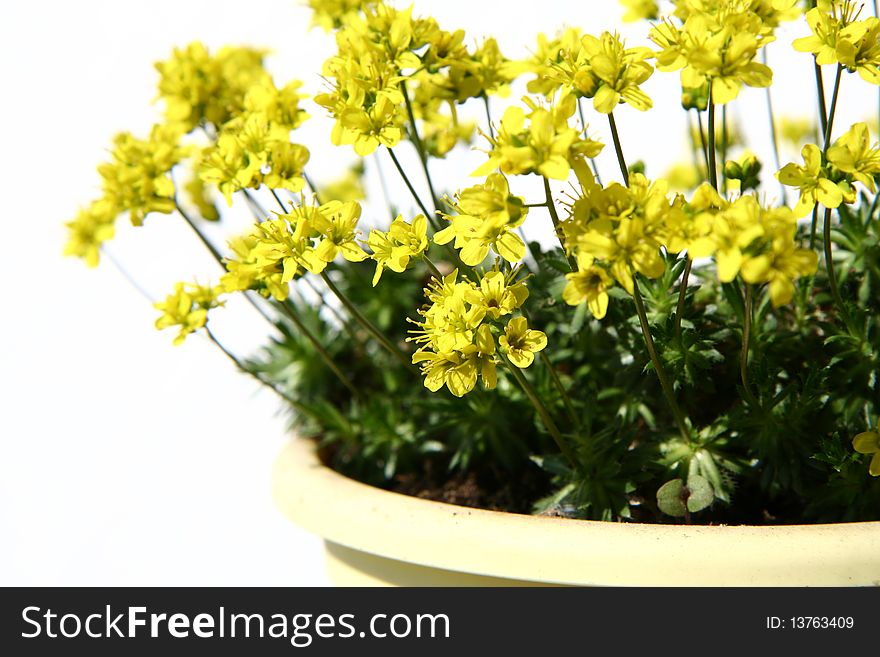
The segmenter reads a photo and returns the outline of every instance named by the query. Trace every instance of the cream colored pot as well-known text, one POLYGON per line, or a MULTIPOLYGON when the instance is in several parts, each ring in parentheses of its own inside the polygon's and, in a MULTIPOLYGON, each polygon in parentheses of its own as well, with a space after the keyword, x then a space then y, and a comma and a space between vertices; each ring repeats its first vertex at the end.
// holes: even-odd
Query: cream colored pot
POLYGON ((371 487, 343 476, 321 464, 311 441, 293 440, 280 454, 273 473, 273 494, 277 505, 291 520, 325 539, 329 572, 334 582, 345 585, 495 585, 752 586, 825 586, 880 585, 880 522, 768 527, 742 526, 682 526, 599 522, 540 517, 486 511, 423 500, 371 487))

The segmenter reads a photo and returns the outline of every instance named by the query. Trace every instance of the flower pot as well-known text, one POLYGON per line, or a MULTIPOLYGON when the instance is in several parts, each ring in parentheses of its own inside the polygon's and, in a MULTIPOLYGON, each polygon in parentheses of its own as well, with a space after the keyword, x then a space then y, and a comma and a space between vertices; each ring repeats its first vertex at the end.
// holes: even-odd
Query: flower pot
POLYGON ((880 585, 880 522, 784 526, 695 526, 600 522, 531 516, 474 509, 419 499, 375 488, 345 477, 322 464, 311 441, 294 440, 279 454, 273 473, 273 494, 276 504, 288 518, 325 539, 329 573, 333 582, 344 585, 531 585, 714 586, 827 586, 880 585))

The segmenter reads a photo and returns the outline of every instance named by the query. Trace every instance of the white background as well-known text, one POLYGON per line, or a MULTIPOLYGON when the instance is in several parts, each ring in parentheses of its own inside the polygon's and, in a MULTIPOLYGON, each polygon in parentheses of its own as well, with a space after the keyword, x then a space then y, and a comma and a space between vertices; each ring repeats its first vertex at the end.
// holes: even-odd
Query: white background
MULTIPOLYGON (((172 48, 199 39, 212 48, 228 43, 270 47, 269 65, 279 84, 298 76, 312 93, 321 89, 320 63, 334 51, 332 36, 307 30, 310 12, 290 1, 21 1, 6 6, 0 28, 2 230, 0 337, 0 584, 87 585, 325 585, 319 540, 294 527, 273 508, 268 490, 272 460, 289 436, 276 398, 236 372, 210 344, 199 338, 173 349, 170 334, 154 331, 155 311, 107 261, 96 271, 61 255, 66 235, 62 224, 99 193, 96 165, 105 158, 113 133, 125 129, 144 136, 161 111, 154 103, 156 75, 151 63, 167 57, 172 48)), ((620 11, 614 2, 488 2, 415 0, 416 13, 432 13, 444 28, 465 27, 470 38, 495 33, 505 55, 523 57, 538 31, 551 32, 566 22, 597 34, 618 24, 620 11)), ((216 278, 217 271, 178 218, 156 214, 138 231, 119 223, 121 235, 109 247, 153 298, 167 294, 176 280, 216 278)), ((678 105, 677 74, 656 74, 645 87, 658 108, 645 115, 623 106, 616 113, 628 158, 649 160, 649 175, 658 176, 672 160, 685 160, 684 119, 678 105)), ((773 83, 774 102, 782 113, 805 115, 815 111, 811 58, 789 51, 791 36, 807 33, 801 24, 770 47, 771 63, 788 67, 773 83)), ((312 150, 311 176, 325 180, 340 172, 351 158, 350 149, 329 146, 329 123, 320 107, 308 106, 314 118, 302 130, 302 139, 312 150)), ((258 345, 264 330, 245 304, 233 303, 217 320, 218 333, 243 355, 258 345)), ((734 111, 770 169, 763 91, 745 90, 734 111)), ((851 122, 873 116, 875 95, 854 77, 845 79, 837 135, 851 122)), ((482 161, 476 152, 436 169, 451 190, 473 184, 465 175, 482 161)), ((592 135, 610 144, 604 118, 588 112, 592 135)), ((598 160, 607 182, 617 170, 610 145, 598 160)), ((645 31, 643 24, 621 28, 634 44, 645 31)), ((540 201, 536 188, 519 182, 515 192, 540 201)), ((528 229, 533 236, 546 218, 534 212, 528 229)), ((391 191, 402 205, 410 201, 396 182, 391 191)), ((242 207, 234 207, 232 221, 245 221, 242 207)), ((473 116, 482 120, 482 107, 473 107, 473 116)), ((395 174, 385 161, 386 178, 395 174)))

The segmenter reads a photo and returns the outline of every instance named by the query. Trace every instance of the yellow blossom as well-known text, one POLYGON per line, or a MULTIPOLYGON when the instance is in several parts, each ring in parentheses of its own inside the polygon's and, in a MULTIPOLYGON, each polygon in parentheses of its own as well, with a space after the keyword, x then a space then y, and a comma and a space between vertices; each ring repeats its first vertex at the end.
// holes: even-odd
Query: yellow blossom
POLYGON ((105 199, 99 199, 85 208, 80 210, 74 220, 65 224, 69 231, 69 235, 63 254, 82 258, 90 268, 98 265, 101 245, 113 238, 115 231, 114 224, 119 212, 112 203, 105 199))
POLYGON ((869 472, 871 476, 880 476, 880 431, 875 430, 860 433, 855 436, 852 442, 853 449, 860 454, 873 454, 869 467, 869 472))
POLYGON ((499 345, 513 365, 521 369, 529 367, 533 362, 536 354, 545 348, 548 343, 547 337, 543 332, 528 328, 528 323, 525 317, 519 316, 511 319, 505 328, 505 332, 499 339, 499 345))
POLYGON ((405 271, 411 259, 421 256, 428 249, 427 228, 427 220, 425 216, 420 214, 415 217, 411 223, 407 223, 400 215, 393 221, 388 231, 371 230, 367 243, 372 251, 371 257, 377 262, 372 283, 373 287, 378 283, 386 267, 397 273, 405 271))
POLYGON ((188 335, 200 329, 206 325, 209 311, 225 304, 219 297, 222 292, 221 287, 209 287, 196 284, 177 283, 173 293, 167 296, 164 301, 155 303, 154 307, 163 313, 155 322, 156 328, 160 330, 173 327, 179 327, 179 331, 173 342, 175 346, 182 344, 188 335))

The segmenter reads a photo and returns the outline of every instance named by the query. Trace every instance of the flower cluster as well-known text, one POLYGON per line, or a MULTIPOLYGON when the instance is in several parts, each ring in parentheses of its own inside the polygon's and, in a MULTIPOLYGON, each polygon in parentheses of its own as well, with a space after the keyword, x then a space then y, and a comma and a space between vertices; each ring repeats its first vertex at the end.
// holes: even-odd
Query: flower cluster
POLYGON ((301 205, 292 208, 290 213, 280 215, 254 225, 250 232, 231 241, 230 248, 235 255, 226 262, 227 271, 221 280, 221 285, 225 292, 256 290, 279 301, 287 300, 289 292, 288 283, 305 272, 319 274, 340 255, 350 262, 361 262, 369 256, 357 242, 357 225, 362 209, 357 202, 332 201, 320 206, 301 205))
POLYGON ((685 89, 711 88, 711 99, 716 104, 726 104, 737 97, 743 84, 753 87, 768 87, 772 80, 772 69, 755 60, 758 50, 774 40, 773 31, 780 21, 798 14, 790 8, 794 0, 781 2, 745 2, 730 0, 714 0, 710 2, 696 2, 692 0, 681 0, 676 3, 675 17, 681 22, 677 24, 670 18, 666 18, 651 29, 650 38, 660 49, 656 54, 658 69, 662 71, 681 70, 681 85, 685 89))
POLYGON ((623 102, 644 112, 652 107, 652 101, 640 87, 653 73, 655 69, 646 61, 654 55, 647 47, 627 48, 619 35, 605 32, 598 37, 588 34, 574 40, 569 32, 564 38, 557 53, 551 53, 551 59, 544 62, 539 73, 547 81, 540 85, 545 93, 561 89, 566 92, 572 92, 579 96, 593 99, 594 108, 601 113, 610 114, 618 104, 623 102))
POLYGON ((303 172, 310 155, 307 147, 290 142, 290 133, 308 117, 299 107, 301 82, 294 81, 279 89, 269 80, 250 88, 244 98, 244 109, 221 126, 216 142, 203 153, 199 166, 199 174, 203 181, 215 185, 231 206, 233 192, 248 188, 258 189, 263 184, 274 189, 285 189, 294 193, 301 191, 304 185, 303 172))
POLYGON ((225 123, 244 109, 245 94, 255 85, 267 82, 270 78, 263 66, 265 51, 241 47, 225 47, 212 55, 201 42, 193 42, 184 49, 175 49, 170 59, 155 65, 160 74, 159 95, 166 103, 166 116, 168 123, 182 123, 185 133, 204 124, 216 127, 225 123))
POLYGON ((533 362, 535 354, 545 348, 548 340, 543 332, 529 328, 524 316, 511 317, 501 333, 501 320, 518 310, 529 296, 524 281, 514 282, 515 272, 505 274, 497 270, 486 272, 477 284, 467 279, 459 280, 457 270, 439 281, 435 278, 425 292, 431 303, 418 312, 423 317, 410 340, 421 345, 412 357, 413 363, 419 364, 425 377, 424 386, 435 392, 446 386, 453 395, 460 397, 473 390, 479 377, 487 389, 495 388, 497 379, 496 367, 499 362, 497 355, 501 354, 517 368, 526 368, 533 362))
POLYGON ((850 0, 825 0, 807 12, 806 18, 812 34, 794 41, 793 46, 797 51, 813 53, 818 64, 838 64, 851 72, 858 72, 862 79, 872 84, 880 85, 880 18, 870 17, 857 21, 862 5, 850 0))
POLYGON ((479 265, 488 255, 490 248, 507 262, 514 263, 521 261, 525 254, 525 243, 515 231, 525 221, 528 211, 522 198, 510 194, 507 180, 503 175, 496 173, 489 175, 483 184, 471 187, 458 193, 454 205, 459 214, 452 216, 444 215, 452 224, 434 235, 434 242, 443 245, 455 239, 454 248, 459 249, 462 262, 469 266, 479 265))
POLYGON ((377 262, 372 283, 373 287, 378 283, 386 267, 397 273, 401 273, 406 270, 411 260, 422 255, 428 249, 427 226, 427 218, 423 215, 417 215, 411 223, 407 223, 402 216, 397 216, 390 226, 388 232, 375 229, 370 232, 368 239, 368 244, 372 252, 370 257, 377 262))
POLYGON ((527 96, 523 100, 530 110, 528 114, 521 107, 514 105, 505 110, 497 135, 489 138, 492 148, 488 154, 488 160, 471 174, 475 176, 486 175, 498 169, 507 174, 522 174, 533 173, 557 180, 567 180, 575 162, 586 157, 595 157, 603 149, 603 144, 585 137, 577 130, 569 125, 569 120, 576 111, 577 101, 573 94, 564 94, 549 108, 540 106, 527 96))
POLYGON ((179 331, 173 342, 175 346, 182 344, 188 335, 206 326, 209 311, 226 303, 220 299, 223 292, 222 288, 218 286, 212 287, 189 283, 177 283, 173 293, 167 296, 165 301, 155 303, 154 307, 163 313, 155 322, 156 328, 160 330, 173 327, 178 327, 179 331))
POLYGON ((779 181, 786 185, 799 188, 800 195, 793 212, 798 217, 806 216, 818 202, 826 208, 837 208, 842 203, 852 203, 856 198, 856 191, 852 183, 859 182, 872 192, 876 191, 874 176, 880 174, 880 149, 871 143, 868 127, 865 123, 857 123, 833 143, 824 155, 816 144, 807 144, 802 148, 803 166, 792 163, 786 165, 776 174, 779 181))

